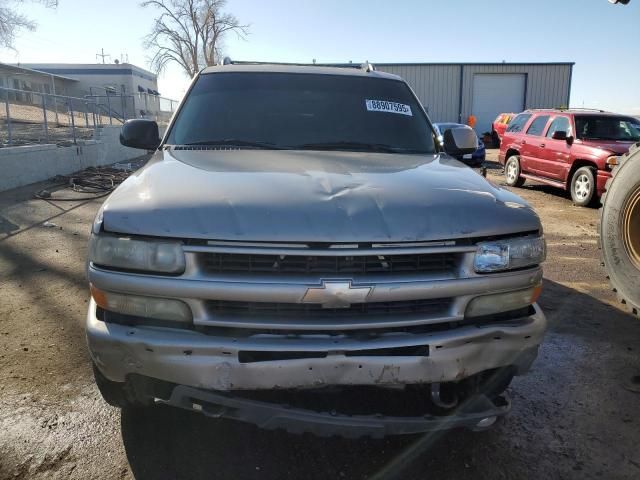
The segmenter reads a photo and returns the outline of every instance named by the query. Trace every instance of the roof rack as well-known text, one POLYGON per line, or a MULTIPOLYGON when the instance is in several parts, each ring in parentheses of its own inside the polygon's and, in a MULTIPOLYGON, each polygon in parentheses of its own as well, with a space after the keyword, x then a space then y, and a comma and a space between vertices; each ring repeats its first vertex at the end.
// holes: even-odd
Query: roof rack
POLYGON ((278 62, 248 61, 234 61, 229 57, 225 57, 222 62, 222 65, 270 65, 293 66, 311 66, 326 67, 349 68, 354 68, 363 70, 367 72, 372 72, 376 70, 375 66, 368 61, 361 64, 353 63, 342 63, 338 64, 324 63, 300 63, 278 62))
POLYGON ((570 107, 572 108, 560 109, 561 110, 569 110, 588 111, 593 111, 601 113, 607 113, 605 110, 593 108, 575 107, 570 107))
POLYGON ((591 108, 568 107, 567 108, 561 107, 554 108, 530 108, 526 111, 557 111, 588 111, 602 113, 609 113, 606 111, 601 109, 591 108))

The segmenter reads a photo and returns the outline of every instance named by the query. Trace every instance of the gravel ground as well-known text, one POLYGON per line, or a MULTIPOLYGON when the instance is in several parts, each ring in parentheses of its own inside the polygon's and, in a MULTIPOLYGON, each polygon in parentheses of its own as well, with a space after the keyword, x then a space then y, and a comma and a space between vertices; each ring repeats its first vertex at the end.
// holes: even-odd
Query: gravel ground
MULTIPOLYGON (((640 322, 619 309, 600 264, 597 242, 597 210, 574 207, 563 193, 543 186, 529 184, 516 191, 534 205, 542 219, 550 251, 545 268, 546 286, 540 302, 552 326, 531 374, 516 379, 510 390, 515 403, 511 414, 491 430, 481 433, 458 431, 436 436, 417 436, 359 441, 318 438, 263 431, 234 422, 210 420, 198 415, 167 408, 120 412, 103 403, 93 383, 83 329, 88 293, 83 271, 89 225, 101 201, 77 202, 45 202, 30 199, 34 191, 44 188, 42 184, 0 194, 0 457, 0 478, 143 479, 184 478, 425 478, 454 479, 571 478, 640 479, 639 425, 640 396, 625 388, 632 373, 639 372, 640 322), (46 220, 56 226, 42 226, 46 220)), ((500 185, 501 170, 493 163, 488 177, 500 185)))

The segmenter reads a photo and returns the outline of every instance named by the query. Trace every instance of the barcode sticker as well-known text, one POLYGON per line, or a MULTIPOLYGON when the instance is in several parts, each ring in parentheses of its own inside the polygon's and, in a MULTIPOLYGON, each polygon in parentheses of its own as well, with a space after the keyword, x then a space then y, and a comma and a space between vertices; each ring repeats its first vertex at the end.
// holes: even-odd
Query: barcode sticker
POLYGON ((413 116, 411 108, 409 105, 388 101, 382 100, 378 100, 366 99, 365 102, 367 111, 371 111, 393 113, 405 115, 409 116, 413 116))

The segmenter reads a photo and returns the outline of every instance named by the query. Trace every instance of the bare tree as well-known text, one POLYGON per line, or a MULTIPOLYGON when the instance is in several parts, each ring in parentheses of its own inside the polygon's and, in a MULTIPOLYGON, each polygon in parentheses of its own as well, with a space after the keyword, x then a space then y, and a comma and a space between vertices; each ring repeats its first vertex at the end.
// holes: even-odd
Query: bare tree
POLYGON ((152 52, 151 67, 159 73, 171 62, 178 63, 189 77, 196 75, 202 68, 216 64, 221 56, 222 40, 230 31, 243 38, 248 34, 248 25, 241 24, 235 16, 223 11, 227 0, 145 0, 140 5, 144 7, 156 7, 161 14, 155 19, 152 31, 145 39, 145 47, 152 52))
MULTIPOLYGON (((27 17, 16 10, 17 4, 24 3, 25 0, 0 0, 0 47, 14 49, 14 44, 16 36, 20 30, 34 31, 37 26, 36 22, 27 17)), ((32 0, 50 7, 56 7, 58 2, 57 0, 32 0)))

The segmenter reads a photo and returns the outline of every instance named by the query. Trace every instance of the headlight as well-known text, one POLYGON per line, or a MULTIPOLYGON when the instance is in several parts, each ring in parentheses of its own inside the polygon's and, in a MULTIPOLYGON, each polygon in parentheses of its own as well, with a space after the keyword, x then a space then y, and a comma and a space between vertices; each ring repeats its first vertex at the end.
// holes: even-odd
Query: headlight
POLYGON ((478 243, 474 263, 475 271, 479 273, 484 273, 502 271, 526 267, 540 264, 546 259, 546 246, 544 237, 540 236, 536 237, 525 237, 478 243))
POLYGON ((91 235, 89 250, 89 261, 97 265, 132 270, 168 273, 182 273, 185 268, 185 257, 179 242, 133 240, 129 238, 106 235, 91 235))
POLYGON ((476 317, 495 314, 517 310, 535 303, 541 293, 542 285, 535 286, 537 287, 516 291, 482 296, 474 298, 468 305, 465 314, 466 317, 476 317))
POLYGON ((91 293, 97 305, 106 310, 117 313, 138 317, 171 321, 190 322, 192 319, 192 314, 190 308, 183 302, 179 300, 129 295, 117 293, 102 291, 91 285, 91 293))

